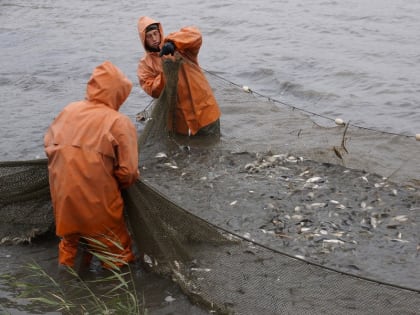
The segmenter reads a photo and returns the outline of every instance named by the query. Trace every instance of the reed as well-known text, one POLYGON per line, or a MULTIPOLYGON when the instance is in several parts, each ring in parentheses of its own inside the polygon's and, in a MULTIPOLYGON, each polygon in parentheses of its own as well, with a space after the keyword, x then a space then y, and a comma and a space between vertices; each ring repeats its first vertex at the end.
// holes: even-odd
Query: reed
POLYGON ((25 275, 19 279, 9 276, 8 282, 14 286, 19 293, 19 298, 23 298, 30 302, 30 308, 42 311, 58 311, 64 314, 122 314, 147 315, 147 309, 145 308, 144 297, 140 300, 137 293, 131 266, 112 253, 107 252, 101 243, 94 240, 89 239, 89 244, 94 244, 94 248, 88 251, 102 263, 107 268, 91 279, 84 279, 74 268, 66 267, 60 271, 57 277, 52 276, 41 267, 38 263, 34 262, 27 265, 25 275))

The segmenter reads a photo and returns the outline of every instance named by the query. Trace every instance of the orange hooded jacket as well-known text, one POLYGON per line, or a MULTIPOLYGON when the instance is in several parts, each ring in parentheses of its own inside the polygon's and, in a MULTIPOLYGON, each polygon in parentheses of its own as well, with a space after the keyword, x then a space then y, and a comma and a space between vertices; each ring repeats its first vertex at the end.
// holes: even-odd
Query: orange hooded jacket
POLYGON ((165 80, 163 72, 161 56, 159 58, 159 52, 152 52, 147 50, 145 41, 146 35, 145 31, 148 26, 152 24, 158 24, 161 36, 161 48, 166 41, 170 41, 174 43, 176 47, 176 51, 182 56, 184 60, 179 71, 177 99, 177 106, 175 116, 175 124, 176 132, 184 135, 195 134, 202 128, 216 121, 221 115, 220 109, 207 80, 198 63, 198 55, 202 42, 202 36, 199 30, 195 27, 184 27, 179 31, 170 34, 164 39, 163 27, 160 23, 149 17, 143 16, 138 21, 138 30, 141 42, 146 52, 140 60, 138 64, 137 73, 140 85, 146 93, 155 98, 159 97, 165 85, 165 80))
POLYGON ((124 223, 123 210, 123 201, 120 189, 133 184, 139 176, 138 164, 137 135, 136 129, 128 117, 118 112, 120 107, 131 92, 132 82, 116 67, 111 62, 107 61, 95 68, 87 86, 86 100, 72 103, 65 107, 52 123, 45 135, 44 140, 45 151, 48 158, 48 164, 50 188, 56 223, 56 233, 60 236, 79 234, 83 236, 91 236, 101 234, 108 234, 113 231, 119 231, 124 223))

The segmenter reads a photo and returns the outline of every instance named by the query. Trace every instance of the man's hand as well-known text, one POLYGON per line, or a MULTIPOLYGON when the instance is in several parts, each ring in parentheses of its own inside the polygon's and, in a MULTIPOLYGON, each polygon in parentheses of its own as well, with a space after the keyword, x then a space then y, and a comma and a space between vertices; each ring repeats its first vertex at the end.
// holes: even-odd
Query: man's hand
POLYGON ((173 56, 175 51, 175 45, 171 42, 166 42, 163 46, 160 53, 160 57, 162 57, 164 55, 169 55, 169 54, 173 56))

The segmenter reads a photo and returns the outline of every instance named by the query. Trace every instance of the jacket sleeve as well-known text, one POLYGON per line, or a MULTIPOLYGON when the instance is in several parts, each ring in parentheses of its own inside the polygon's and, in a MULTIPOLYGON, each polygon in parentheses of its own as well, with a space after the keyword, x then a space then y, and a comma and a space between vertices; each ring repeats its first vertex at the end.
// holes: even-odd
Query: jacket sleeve
POLYGON ((174 32, 168 35, 164 40, 164 42, 170 41, 174 43, 177 49, 180 53, 189 57, 195 60, 198 54, 202 44, 202 35, 199 29, 193 26, 190 26, 182 28, 177 32, 174 32))
POLYGON ((139 83, 143 90, 149 95, 155 98, 159 97, 165 85, 165 81, 163 72, 161 67, 154 66, 152 60, 143 59, 139 62, 137 70, 137 74, 139 81, 139 83))
POLYGON ((131 121, 127 116, 122 115, 113 125, 111 129, 111 133, 116 140, 115 154, 116 158, 114 169, 114 174, 121 188, 125 188, 131 185, 136 181, 140 174, 138 167, 137 131, 131 121))

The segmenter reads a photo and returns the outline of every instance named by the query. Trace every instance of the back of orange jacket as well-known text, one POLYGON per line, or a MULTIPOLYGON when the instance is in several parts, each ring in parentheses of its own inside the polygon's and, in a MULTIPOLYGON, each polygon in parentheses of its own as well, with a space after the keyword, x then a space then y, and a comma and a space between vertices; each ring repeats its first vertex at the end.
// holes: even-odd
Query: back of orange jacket
POLYGON ((123 220, 123 202, 120 190, 134 183, 139 175, 138 167, 137 134, 135 127, 128 117, 118 112, 120 107, 129 95, 133 85, 116 66, 107 61, 95 69, 88 83, 85 100, 68 104, 54 120, 44 137, 44 145, 48 160, 49 177, 51 194, 56 222, 56 233, 60 236, 74 234, 89 235, 108 233, 114 229, 119 229, 123 220))
POLYGON ((141 86, 146 93, 155 98, 159 97, 165 85, 165 79, 163 74, 162 61, 159 52, 152 52, 147 50, 145 42, 146 35, 145 31, 148 26, 152 24, 158 24, 162 40, 161 47, 165 41, 170 41, 175 44, 177 52, 181 55, 184 60, 179 71, 178 85, 177 104, 175 115, 175 124, 176 132, 184 135, 195 134, 202 128, 216 121, 221 115, 219 107, 212 90, 207 80, 198 63, 198 55, 202 42, 202 36, 200 31, 195 27, 184 27, 180 31, 171 33, 165 39, 162 24, 149 17, 141 17, 138 22, 138 30, 141 42, 146 52, 144 56, 140 59, 137 70, 137 75, 141 86))

